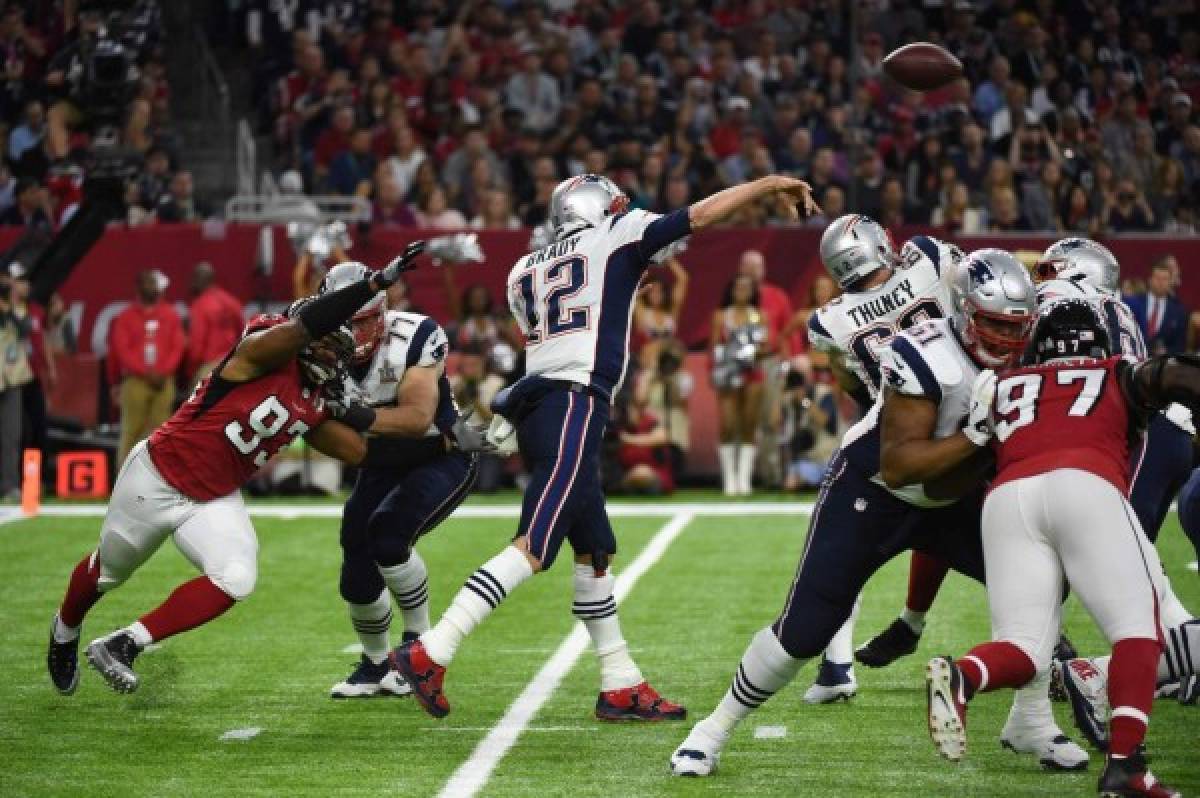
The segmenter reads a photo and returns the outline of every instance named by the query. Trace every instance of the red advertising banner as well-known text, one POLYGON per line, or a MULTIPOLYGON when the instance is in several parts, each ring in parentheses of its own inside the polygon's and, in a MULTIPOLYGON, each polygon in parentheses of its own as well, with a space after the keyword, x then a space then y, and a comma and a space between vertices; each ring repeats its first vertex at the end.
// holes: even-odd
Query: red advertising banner
MULTIPOLYGON (((261 227, 257 225, 163 225, 131 229, 114 225, 91 250, 60 289, 80 335, 81 349, 103 355, 108 323, 133 296, 137 271, 158 267, 172 280, 165 295, 186 313, 191 269, 200 261, 212 262, 221 284, 248 303, 251 314, 265 303, 276 310, 290 300, 291 273, 296 257, 281 227, 272 231, 273 264, 268 275, 258 271, 261 227)), ((765 254, 769 279, 789 291, 798 308, 806 305, 807 290, 821 269, 817 253, 820 230, 784 228, 726 229, 695 234, 681 259, 693 277, 679 333, 690 347, 702 346, 707 339, 712 315, 743 251, 753 248, 765 254)), ((1164 254, 1175 254, 1185 274, 1180 296, 1189 307, 1200 307, 1200 278, 1189 275, 1190 265, 1200 261, 1200 239, 1139 236, 1105 240, 1121 261, 1124 277, 1146 277, 1153 263, 1164 254)), ((458 289, 483 283, 501 303, 505 280, 513 262, 527 251, 528 231, 498 231, 479 234, 487 262, 456 268, 458 289)), ((433 235, 431 231, 379 230, 356 235, 350 255, 376 268, 384 264, 414 238, 433 235)), ((415 306, 442 321, 449 321, 442 277, 431 265, 407 276, 415 306)), ((954 240, 967 251, 987 246, 1042 251, 1054 238, 1034 236, 960 237, 954 240)), ((0 227, 0 251, 17 240, 20 230, 0 227)), ((898 241, 919 231, 895 231, 898 241)))

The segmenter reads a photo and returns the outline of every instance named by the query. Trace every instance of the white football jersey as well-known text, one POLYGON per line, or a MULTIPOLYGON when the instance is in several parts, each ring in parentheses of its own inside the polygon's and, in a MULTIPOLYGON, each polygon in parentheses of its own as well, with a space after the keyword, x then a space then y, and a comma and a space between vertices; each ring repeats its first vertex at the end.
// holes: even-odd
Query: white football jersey
POLYGON ((902 263, 885 283, 866 291, 848 292, 834 299, 813 313, 809 321, 809 338, 815 349, 842 354, 846 367, 867 387, 873 399, 880 390, 880 353, 900 331, 929 320, 954 315, 954 305, 950 285, 954 266, 960 255, 946 243, 926 236, 915 236, 902 247, 900 255, 902 263))
MULTIPOLYGON (((880 353, 884 383, 899 395, 927 398, 937 403, 937 419, 933 435, 936 440, 958 433, 969 412, 973 383, 980 370, 964 349, 949 319, 934 319, 902 331, 880 353)), ((887 487, 880 476, 880 415, 886 393, 881 392, 869 412, 847 432, 842 442, 842 451, 849 462, 882 486, 887 487)), ((913 485, 894 490, 887 489, 898 498, 919 507, 937 507, 952 504, 955 500, 942 500, 929 498, 921 485, 913 485)))
POLYGON ((392 407, 398 404, 397 392, 407 370, 413 367, 435 367, 439 374, 439 402, 434 421, 426 436, 441 435, 457 420, 458 414, 445 372, 445 361, 449 351, 448 339, 441 327, 431 318, 416 313, 387 310, 385 314, 385 334, 369 363, 359 366, 352 365, 345 379, 346 395, 372 407, 392 407))
POLYGON ((588 385, 611 398, 621 384, 628 359, 628 344, 635 294, 646 269, 657 251, 691 232, 687 208, 663 216, 636 209, 613 217, 597 227, 586 228, 518 259, 507 279, 507 298, 512 312, 526 338, 526 374, 588 385))

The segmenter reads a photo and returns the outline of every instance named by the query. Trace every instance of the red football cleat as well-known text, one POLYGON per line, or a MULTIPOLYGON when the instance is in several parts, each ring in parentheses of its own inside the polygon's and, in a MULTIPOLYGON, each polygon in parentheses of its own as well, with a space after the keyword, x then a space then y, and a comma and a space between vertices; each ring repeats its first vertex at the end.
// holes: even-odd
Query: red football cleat
POLYGON ((595 715, 599 720, 612 721, 638 720, 643 721, 681 720, 686 718, 686 708, 662 698, 647 682, 644 681, 633 687, 601 692, 596 703, 595 715))
POLYGON ((1134 755, 1123 759, 1108 757, 1105 769, 1100 778, 1098 786, 1099 794, 1102 798, 1181 798, 1179 792, 1157 781, 1147 768, 1144 750, 1140 745, 1134 755))
POLYGON ((449 714, 450 706, 444 694, 443 687, 446 669, 432 660, 419 639, 411 641, 396 649, 391 655, 395 667, 412 688, 414 696, 425 710, 434 718, 442 718, 449 714))

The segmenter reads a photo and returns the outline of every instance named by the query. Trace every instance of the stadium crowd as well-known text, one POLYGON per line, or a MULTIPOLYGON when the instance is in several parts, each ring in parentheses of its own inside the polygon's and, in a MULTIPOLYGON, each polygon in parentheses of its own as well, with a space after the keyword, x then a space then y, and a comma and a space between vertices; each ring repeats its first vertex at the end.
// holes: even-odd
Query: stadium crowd
MULTIPOLYGON (((810 181, 825 212, 802 223, 819 227, 849 209, 874 216, 886 226, 925 225, 940 235, 1025 231, 1100 236, 1131 231, 1194 232, 1200 200, 1200 127, 1192 107, 1200 98, 1200 27, 1192 4, 1113 2, 880 2, 864 4, 853 29, 847 4, 828 0, 629 2, 393 2, 389 0, 250 2, 223 8, 253 57, 253 107, 273 147, 274 168, 307 194, 357 195, 371 202, 373 225, 423 230, 532 228, 544 222, 550 193, 561 178, 585 171, 609 174, 639 207, 668 212, 722 187, 776 171, 810 181), (882 75, 881 60, 897 44, 920 39, 941 43, 964 62, 964 79, 924 95, 904 90, 882 75)), ((765 280, 761 254, 745 252, 720 308, 713 309, 712 378, 719 400, 721 449, 735 445, 758 465, 732 464, 730 474, 755 470, 769 484, 798 488, 814 485, 850 414, 818 353, 807 352, 804 328, 809 312, 834 294, 833 283, 819 279, 805 297, 791 297, 765 280)), ((8 76, 0 100, 7 157, 0 172, 0 224, 55 227, 79 199, 79 172, 69 166, 88 142, 85 132, 59 128, 78 110, 68 67, 98 22, 94 15, 65 16, 55 3, 8 3, 0 20, 0 41, 8 76)), ((674 328, 687 297, 687 273, 671 260, 645 290, 635 315, 636 370, 627 381, 610 455, 613 488, 671 490, 689 444, 687 401, 695 386, 674 328)), ((130 12, 126 45, 136 54, 137 86, 126 108, 124 138, 144 159, 126 190, 129 224, 194 220, 206 215, 172 134, 156 0, 139 0, 130 12)), ((445 271, 452 318, 441 319, 459 356, 455 383, 460 403, 480 407, 519 370, 520 339, 502 302, 478 285, 461 289, 445 271)), ((1126 286, 1165 304, 1180 276, 1176 263, 1167 287, 1126 286)), ((1188 311, 1172 304, 1169 316, 1185 320, 1170 349, 1188 347, 1188 311)), ((772 223, 762 208, 732 220, 743 227, 772 223)), ((392 306, 406 307, 402 286, 393 289, 392 306)), ((726 491, 742 492, 741 477, 728 477, 726 491)))

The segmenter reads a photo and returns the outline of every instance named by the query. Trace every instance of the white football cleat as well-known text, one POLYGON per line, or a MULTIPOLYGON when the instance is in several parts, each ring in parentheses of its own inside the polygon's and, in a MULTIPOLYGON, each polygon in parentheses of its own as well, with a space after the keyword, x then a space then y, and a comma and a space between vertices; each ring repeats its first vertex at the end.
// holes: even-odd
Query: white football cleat
POLYGON ((816 679, 804 694, 803 700, 809 704, 827 704, 839 701, 847 701, 857 694, 857 684, 851 663, 839 664, 822 659, 816 679))
POLYGON ((704 721, 700 721, 691 731, 683 743, 675 750, 670 759, 670 768, 673 775, 683 777, 704 777, 712 775, 717 769, 719 757, 726 740, 716 738, 704 730, 704 721))
POLYGON ((1109 704, 1107 694, 1107 658, 1077 658, 1060 663, 1064 687, 1070 703, 1075 723, 1080 731, 1097 750, 1107 751, 1109 704))
POLYGON ((943 656, 932 659, 927 663, 927 708, 930 737, 939 754, 950 761, 959 762, 965 755, 967 746, 966 725, 966 714, 967 708, 964 690, 964 679, 957 665, 951 658, 943 656))
POLYGON ((1019 754, 1032 754, 1036 756, 1040 764, 1047 769, 1059 771, 1073 771, 1086 769, 1089 762, 1089 754, 1069 738, 1055 725, 1038 728, 1020 726, 1010 721, 1001 733, 1000 742, 1003 747, 1019 754))

